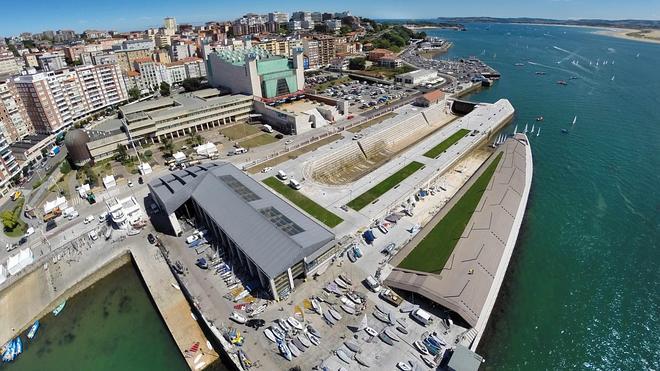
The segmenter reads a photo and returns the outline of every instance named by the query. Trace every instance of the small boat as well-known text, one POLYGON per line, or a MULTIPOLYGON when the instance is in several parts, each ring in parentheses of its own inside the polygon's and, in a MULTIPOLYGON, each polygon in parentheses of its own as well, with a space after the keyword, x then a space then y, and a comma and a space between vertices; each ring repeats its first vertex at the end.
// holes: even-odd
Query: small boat
POLYGON ((352 285, 352 280, 344 273, 340 273, 338 276, 339 278, 349 285, 352 285))
POLYGON ((544 75, 547 73, 543 71, 538 71, 534 73, 537 75, 544 75))
POLYGON ((310 333, 306 333, 306 335, 308 338, 311 344, 317 346, 321 343, 320 342, 319 338, 315 336, 310 333))
POLYGON ((572 122, 572 125, 576 125, 575 124, 577 120, 577 116, 574 116, 574 118, 572 122))
POLYGON ((388 315, 389 323, 393 325, 396 323, 396 318, 394 314, 392 313, 394 312, 389 312, 388 315))
POLYGON ((409 363, 403 362, 398 362, 397 364, 397 368, 398 368, 402 371, 411 371, 413 370, 409 363))
POLYGON ((349 340, 344 342, 345 346, 351 351, 355 353, 359 353, 361 352, 361 348, 355 343, 349 340))
POLYGON ((355 304, 359 305, 363 303, 363 300, 354 292, 348 292, 346 295, 347 298, 352 302, 355 304))
POLYGON ((398 331, 405 335, 406 334, 410 333, 409 332, 405 327, 401 326, 397 326, 396 329, 398 331))
POLYGON ((378 311, 374 311, 373 314, 373 316, 377 318, 379 320, 385 323, 389 323, 389 318, 385 315, 382 313, 378 311))
POLYGON ((559 80, 558 82, 557 80, 557 84, 565 86, 569 84, 567 82, 563 80, 559 80))
POLYGON ((342 319, 342 317, 339 312, 330 307, 329 306, 328 310, 331 316, 338 321, 342 319))
POLYGON ((320 332, 315 329, 312 325, 308 325, 307 328, 308 332, 318 338, 321 338, 321 336, 320 332))
POLYGON ((367 327, 364 329, 366 333, 373 337, 377 336, 378 334, 378 332, 372 328, 371 327, 367 327))
POLYGON ((337 357, 347 364, 350 364, 350 358, 342 349, 338 349, 335 353, 336 353, 337 357))
POLYGON ((252 363, 247 357, 244 351, 243 351, 239 349, 238 351, 239 361, 243 369, 245 370, 249 369, 252 365, 252 363))
POLYGON ((384 314, 388 314, 389 312, 386 308, 381 305, 382 304, 377 303, 376 305, 375 303, 375 308, 380 312, 384 314))
POLYGON ((310 301, 312 306, 312 308, 317 314, 322 315, 322 309, 319 302, 314 298, 313 297, 310 301))
POLYGON ((393 345, 393 343, 392 339, 383 332, 382 332, 378 334, 378 337, 385 343, 391 346, 393 345))
POLYGON ((347 255, 349 260, 351 263, 355 263, 357 261, 357 257, 355 255, 354 251, 351 249, 347 251, 347 255))
POLYGON ((430 355, 421 355, 420 357, 428 367, 434 369, 438 366, 430 355))
POLYGON ((329 310, 327 310, 323 312, 323 316, 328 323, 331 326, 336 324, 337 322, 336 321, 330 313, 329 310))
POLYGON ((40 321, 38 320, 36 320, 32 326, 30 328, 27 334, 27 338, 30 340, 31 340, 35 337, 38 330, 40 326, 40 321))
POLYGON ((526 64, 519 62, 514 64, 516 65, 514 66, 523 66, 526 64))
POLYGON ((414 347, 423 355, 428 355, 429 353, 427 349, 421 341, 417 340, 418 341, 413 342, 414 347))
POLYGON ((342 279, 338 277, 334 279, 334 281, 340 288, 344 289, 348 289, 349 285, 342 280, 342 279))
POLYGON ((276 339, 283 340, 284 340, 285 336, 284 332, 280 329, 274 326, 271 326, 271 330, 276 339))
POLYGON ((306 348, 307 349, 300 341, 297 337, 295 337, 291 339, 291 341, 300 352, 305 352, 306 348))
POLYGON ((290 350, 286 344, 283 341, 279 341, 278 344, 278 348, 280 352, 281 355, 286 359, 290 361, 292 360, 292 355, 290 350))
POLYGON ((561 129, 561 131, 563 134, 567 134, 570 132, 568 130, 564 128, 565 129, 561 129))
POLYGON ((230 314, 230 319, 240 324, 244 324, 247 322, 247 318, 236 312, 232 312, 231 316, 230 314))
POLYGON ((347 296, 343 295, 340 297, 340 301, 345 305, 352 308, 355 308, 355 303, 348 298, 347 296))
POLYGON ((298 357, 301 353, 301 352, 295 345, 292 341, 288 341, 286 345, 290 351, 290 352, 294 357, 298 357))
POLYGON ((390 327, 385 327, 387 328, 384 328, 383 332, 394 341, 398 342, 400 341, 398 337, 394 331, 392 331, 390 327))
POLYGON ((312 345, 310 341, 307 336, 302 335, 304 334, 300 334, 296 336, 298 337, 297 338, 302 344, 305 348, 309 348, 312 345))
POLYGON ((405 313, 409 313, 419 308, 419 306, 408 302, 406 302, 399 308, 400 312, 405 313))
POLYGON ((254 317, 264 312, 267 307, 267 304, 264 303, 252 311, 249 315, 249 317, 254 317))
POLYGON ((290 331, 292 329, 290 325, 288 324, 286 320, 278 319, 277 322, 280 327, 286 332, 290 331))
POLYGON ((65 306, 66 302, 67 301, 64 301, 56 307, 52 312, 54 316, 58 316, 61 313, 65 306))
POLYGON ((537 131, 536 137, 537 135, 537 138, 540 134, 540 128, 541 130, 540 126, 537 131))
POLYGON ((249 295, 249 291, 248 290, 244 290, 241 292, 235 297, 233 299, 234 302, 237 302, 245 298, 249 295))
POLYGON ((528 131, 528 125, 526 122, 525 129, 524 128, 523 133, 525 133, 525 135, 528 131))
POLYGON ((530 132, 533 133, 534 133, 535 129, 535 125, 533 124, 531 129, 530 132))
POLYGON ((349 314, 354 315, 356 312, 354 308, 347 305, 340 305, 341 309, 345 311, 345 312, 349 314))
POLYGON ((354 357, 355 360, 361 365, 368 368, 371 366, 360 354, 355 354, 354 357))
POLYGON ((276 341, 277 343, 277 339, 273 332, 270 328, 268 328, 264 330, 264 335, 271 341, 275 343, 276 341))
MULTIPOLYGON (((360 248, 356 243, 354 246, 353 244, 353 251, 355 255, 357 258, 361 258, 363 256, 362 252, 360 248)), ((350 283, 349 284, 350 286, 350 283)))
POLYGON ((180 286, 177 283, 173 282, 172 281, 171 286, 177 290, 181 291, 180 290, 180 286))
POLYGON ((288 323, 294 328, 299 330, 303 330, 303 326, 301 325, 299 321, 292 317, 289 317, 287 320, 288 323))

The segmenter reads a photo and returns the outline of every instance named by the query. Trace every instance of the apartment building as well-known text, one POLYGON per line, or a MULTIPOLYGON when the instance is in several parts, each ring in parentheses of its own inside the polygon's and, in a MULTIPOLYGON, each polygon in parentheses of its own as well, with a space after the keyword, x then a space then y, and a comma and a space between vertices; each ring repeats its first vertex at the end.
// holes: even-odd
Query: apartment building
POLYGON ((128 98, 126 86, 119 67, 113 64, 76 67, 19 76, 13 80, 17 91, 25 106, 28 115, 37 133, 49 134, 61 131, 76 122, 103 108, 120 103, 128 98))
POLYGON ((10 191, 11 181, 12 177, 20 172, 20 167, 12 153, 7 138, 0 132, 0 195, 5 196, 10 191))
POLYGON ((197 48, 196 44, 192 41, 185 40, 187 41, 180 40, 173 43, 170 49, 170 54, 173 61, 181 60, 197 56, 197 48))
POLYGON ((134 74, 130 74, 130 86, 136 86, 141 89, 155 89, 163 82, 167 82, 169 85, 181 82, 187 78, 198 78, 206 76, 206 67, 204 61, 200 58, 192 57, 170 63, 161 63, 154 61, 149 58, 143 58, 135 61, 135 65, 138 75, 134 74))
POLYGON ((38 67, 44 71, 53 71, 61 69, 66 67, 67 65, 64 54, 64 52, 54 52, 50 53, 46 53, 38 55, 37 56, 38 67))
POLYGON ((32 131, 31 125, 24 106, 13 84, 10 79, 2 79, 0 82, 0 130, 6 139, 11 143, 27 135, 32 131))
POLYGON ((335 41, 335 37, 324 35, 317 35, 303 39, 303 46, 305 53, 309 60, 309 67, 313 69, 329 66, 336 56, 335 41))
POLYGON ((151 49, 137 49, 133 50, 115 50, 115 54, 117 58, 118 65, 122 72, 135 71, 134 66, 134 61, 137 59, 147 58, 151 58, 152 53, 151 49))
POLYGON ((268 14, 268 19, 270 22, 274 22, 280 24, 285 24, 289 21, 289 17, 288 13, 280 12, 273 12, 268 14))
POLYGON ((0 76, 16 74, 20 72, 21 68, 18 64, 14 56, 11 52, 4 52, 0 51, 0 76))

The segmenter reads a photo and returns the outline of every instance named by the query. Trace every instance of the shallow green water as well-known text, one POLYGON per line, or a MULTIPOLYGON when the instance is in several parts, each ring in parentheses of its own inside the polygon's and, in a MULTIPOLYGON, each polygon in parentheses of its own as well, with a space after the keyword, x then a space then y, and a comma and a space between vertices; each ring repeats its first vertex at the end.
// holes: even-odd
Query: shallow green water
POLYGON ((520 131, 528 123, 538 125, 534 117, 544 116, 540 136, 531 138, 534 161, 533 186, 521 235, 485 337, 478 350, 488 360, 482 369, 521 370, 565 369, 636 370, 660 368, 660 267, 660 98, 660 45, 616 39, 594 34, 584 29, 519 25, 468 25, 468 32, 436 30, 427 33, 451 39, 456 44, 445 57, 477 56, 500 71, 504 77, 490 88, 468 97, 477 101, 492 101, 507 97, 517 110, 516 118, 505 131, 512 132, 516 123, 520 131), (559 79, 568 80, 568 87, 555 84, 559 79), (546 76, 536 76, 535 71, 546 71, 546 76), (570 134, 561 134, 561 128, 569 128, 570 134), (574 116, 578 117, 576 126, 570 126, 574 116))
POLYGON ((127 264, 96 283, 88 289, 68 300, 63 311, 56 318, 51 314, 41 320, 41 327, 34 341, 28 343, 25 335, 21 336, 26 348, 21 356, 13 363, 3 365, 5 370, 60 370, 64 371, 81 370, 187 370, 187 366, 165 325, 151 301, 133 265, 127 264))

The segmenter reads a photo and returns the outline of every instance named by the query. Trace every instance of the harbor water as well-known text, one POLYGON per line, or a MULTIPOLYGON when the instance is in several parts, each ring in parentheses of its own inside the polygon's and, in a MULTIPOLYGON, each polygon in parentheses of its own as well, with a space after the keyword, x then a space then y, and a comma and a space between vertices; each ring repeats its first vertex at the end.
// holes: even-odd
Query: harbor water
POLYGON ((41 320, 41 326, 34 340, 29 342, 23 333, 22 338, 25 347, 24 352, 14 362, 2 365, 4 370, 48 370, 52 371, 91 370, 187 370, 188 367, 149 296, 137 272, 131 264, 126 264, 79 294, 67 300, 65 307, 57 317, 49 314, 41 320))
POLYGON ((426 30, 428 34, 445 38, 455 43, 448 53, 435 58, 457 58, 476 56, 502 73, 501 81, 467 98, 476 101, 492 101, 507 97, 517 110, 516 117, 504 131, 511 133, 517 124, 519 132, 527 125, 542 132, 530 135, 534 161, 534 178, 526 216, 514 255, 484 338, 478 350, 486 359, 483 370, 546 370, 550 369, 639 370, 660 369, 660 248, 660 76, 656 73, 660 62, 660 45, 619 39, 595 34, 593 29, 526 25, 468 24, 465 32, 446 30, 426 30), (558 80, 565 80, 567 85, 556 84, 558 80))

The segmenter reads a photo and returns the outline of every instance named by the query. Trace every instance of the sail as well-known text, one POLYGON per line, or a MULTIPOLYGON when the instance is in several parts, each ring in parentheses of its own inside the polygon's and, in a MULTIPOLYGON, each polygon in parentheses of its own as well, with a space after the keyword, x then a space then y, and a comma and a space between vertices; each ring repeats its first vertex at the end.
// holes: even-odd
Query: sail
POLYGON ((366 313, 365 313, 363 318, 361 321, 357 331, 361 331, 368 327, 368 322, 366 313))
POLYGON ((514 134, 517 134, 518 130, 518 125, 516 125, 514 129, 514 134))
POLYGON ((575 122, 576 124, 577 116, 575 116, 572 123, 574 126, 575 122))

